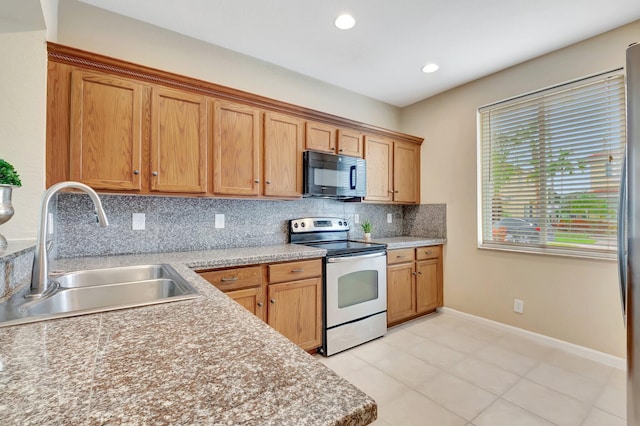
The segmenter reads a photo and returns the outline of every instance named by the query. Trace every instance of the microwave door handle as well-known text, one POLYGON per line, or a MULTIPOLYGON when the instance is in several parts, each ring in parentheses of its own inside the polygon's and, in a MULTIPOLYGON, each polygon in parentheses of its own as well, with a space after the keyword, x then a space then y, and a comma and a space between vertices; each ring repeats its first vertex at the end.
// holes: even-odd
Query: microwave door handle
POLYGON ((355 190, 357 187, 357 179, 356 166, 354 165, 353 164, 350 168, 350 188, 351 190, 355 190))

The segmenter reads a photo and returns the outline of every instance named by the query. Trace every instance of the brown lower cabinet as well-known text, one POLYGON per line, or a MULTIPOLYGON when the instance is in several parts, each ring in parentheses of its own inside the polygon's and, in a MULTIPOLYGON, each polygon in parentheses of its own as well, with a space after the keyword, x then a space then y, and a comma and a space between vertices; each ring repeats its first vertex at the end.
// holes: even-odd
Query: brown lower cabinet
POLYGON ((305 350, 309 351, 319 348, 322 343, 322 268, 321 259, 298 261, 212 270, 198 271, 201 276, 265 322, 305 350))
POLYGON ((432 312, 443 305, 442 246, 430 246, 424 247, 389 250, 387 257, 387 322, 390 327, 406 321, 432 312))

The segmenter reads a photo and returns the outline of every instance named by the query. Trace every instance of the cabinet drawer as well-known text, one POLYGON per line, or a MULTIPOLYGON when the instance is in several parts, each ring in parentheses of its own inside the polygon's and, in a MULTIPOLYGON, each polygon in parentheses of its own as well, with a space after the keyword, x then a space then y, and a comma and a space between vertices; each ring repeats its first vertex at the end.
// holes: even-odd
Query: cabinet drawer
POLYGON ((320 259, 315 259, 313 260, 301 261, 278 264, 272 264, 268 266, 269 270, 269 283, 273 283, 297 280, 313 277, 317 277, 322 275, 322 264, 320 259))
POLYGON ((419 260, 437 258, 441 256, 441 246, 430 246, 426 247, 421 247, 416 249, 416 259, 419 260))
POLYGON ((387 252, 387 263, 392 264, 408 262, 414 261, 414 248, 403 249, 391 250, 387 252))
POLYGON ((262 284, 262 266, 253 266, 247 267, 199 272, 199 275, 214 285, 223 292, 259 286, 262 284))

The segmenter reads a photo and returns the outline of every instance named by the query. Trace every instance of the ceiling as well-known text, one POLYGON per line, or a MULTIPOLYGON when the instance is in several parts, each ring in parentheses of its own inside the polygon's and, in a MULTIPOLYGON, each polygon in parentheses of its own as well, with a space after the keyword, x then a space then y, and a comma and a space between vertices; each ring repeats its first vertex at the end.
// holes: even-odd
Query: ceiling
POLYGON ((296 0, 80 0, 86 3, 248 55, 399 107, 408 105, 446 90, 636 20, 640 18, 640 0, 634 0, 296 0), (357 22, 352 30, 338 30, 333 24, 335 17, 344 12, 352 13, 357 22), (441 68, 433 74, 421 73, 421 66, 431 62, 437 63, 441 68))

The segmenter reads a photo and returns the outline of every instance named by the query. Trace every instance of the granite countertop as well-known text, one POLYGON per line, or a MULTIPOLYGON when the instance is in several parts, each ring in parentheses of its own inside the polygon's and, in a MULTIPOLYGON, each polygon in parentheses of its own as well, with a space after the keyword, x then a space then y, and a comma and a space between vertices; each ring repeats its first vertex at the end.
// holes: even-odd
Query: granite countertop
POLYGON ((198 276, 191 268, 198 269, 319 257, 325 251, 289 244, 255 248, 220 250, 198 252, 68 259, 56 260, 54 267, 67 270, 147 263, 169 263, 200 291, 201 297, 191 300, 22 325, 0 329, 0 417, 8 424, 34 425, 49 424, 123 424, 308 425, 365 425, 375 420, 377 413, 375 401, 340 377, 198 276))
POLYGON ((399 236, 401 237, 377 238, 373 237, 371 241, 376 243, 385 244, 389 250, 396 249, 416 247, 439 245, 447 244, 445 239, 421 237, 399 236))

